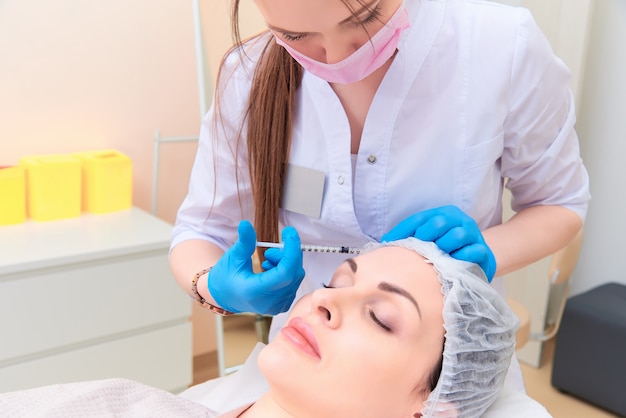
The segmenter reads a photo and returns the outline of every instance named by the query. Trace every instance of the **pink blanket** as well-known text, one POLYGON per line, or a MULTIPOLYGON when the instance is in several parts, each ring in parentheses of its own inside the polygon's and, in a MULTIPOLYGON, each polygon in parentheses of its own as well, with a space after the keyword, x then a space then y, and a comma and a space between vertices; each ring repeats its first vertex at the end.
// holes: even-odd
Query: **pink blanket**
POLYGON ((107 379, 93 381, 54 385, 31 389, 0 394, 0 417, 57 417, 61 418, 80 417, 177 417, 216 417, 216 413, 200 404, 159 389, 126 379, 107 379))

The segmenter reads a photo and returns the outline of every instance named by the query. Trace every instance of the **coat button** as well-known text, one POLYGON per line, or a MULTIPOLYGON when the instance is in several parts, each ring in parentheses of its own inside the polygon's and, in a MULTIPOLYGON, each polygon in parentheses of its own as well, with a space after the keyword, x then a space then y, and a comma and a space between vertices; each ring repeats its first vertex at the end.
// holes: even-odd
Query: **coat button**
POLYGON ((377 159, 378 158, 374 155, 369 155, 368 159, 367 157, 367 162, 372 165, 376 163, 377 159))
POLYGON ((339 177, 338 175, 337 181, 339 185, 343 185, 345 180, 344 181, 344 176, 340 175, 339 177))

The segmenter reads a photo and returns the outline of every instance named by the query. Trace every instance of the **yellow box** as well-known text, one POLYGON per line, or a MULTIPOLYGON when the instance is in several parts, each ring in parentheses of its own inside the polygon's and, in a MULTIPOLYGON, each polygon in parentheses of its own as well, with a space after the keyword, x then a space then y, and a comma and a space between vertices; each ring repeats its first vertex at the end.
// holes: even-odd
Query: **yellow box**
POLYGON ((26 199, 27 215, 32 219, 38 221, 45 221, 77 217, 81 216, 81 161, 68 155, 43 155, 22 157, 19 162, 26 171, 26 199))
POLYGON ((129 209, 132 204, 132 163, 129 157, 115 150, 101 150, 71 154, 82 161, 83 190, 82 207, 84 211, 97 214, 129 209))
POLYGON ((0 167, 0 225, 5 225, 21 223, 25 221, 26 217, 26 197, 25 174, 23 167, 15 166, 17 167, 0 167))

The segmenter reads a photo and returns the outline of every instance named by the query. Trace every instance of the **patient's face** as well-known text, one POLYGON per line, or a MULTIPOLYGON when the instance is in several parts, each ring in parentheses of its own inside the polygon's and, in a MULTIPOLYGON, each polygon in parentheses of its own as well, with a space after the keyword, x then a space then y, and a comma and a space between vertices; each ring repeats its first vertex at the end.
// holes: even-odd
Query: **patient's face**
POLYGON ((298 417, 316 416, 413 417, 429 394, 421 392, 442 354, 444 334, 442 311, 444 298, 434 269, 416 252, 404 248, 389 246, 344 262, 336 271, 330 283, 330 287, 317 290, 299 300, 292 310, 286 325, 279 334, 260 354, 259 365, 270 385, 270 393, 287 411, 298 417))

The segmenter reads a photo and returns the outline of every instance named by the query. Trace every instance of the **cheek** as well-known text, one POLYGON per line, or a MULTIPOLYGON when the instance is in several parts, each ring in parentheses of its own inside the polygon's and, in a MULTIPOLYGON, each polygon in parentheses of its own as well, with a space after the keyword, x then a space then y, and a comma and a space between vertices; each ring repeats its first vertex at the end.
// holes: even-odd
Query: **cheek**
POLYGON ((401 346, 393 343, 372 341, 368 344, 353 345, 346 340, 341 355, 334 358, 332 364, 327 364, 324 371, 313 379, 324 377, 324 381, 317 380, 315 385, 329 384, 337 392, 335 397, 340 397, 345 411, 350 411, 349 415, 333 415, 336 416, 401 416, 399 412, 392 414, 390 408, 404 408, 412 399, 412 391, 421 380, 421 366, 417 364, 415 353, 410 351, 406 345, 401 346), (354 411, 362 411, 362 415, 353 415, 354 411))
POLYGON ((335 341, 335 349, 333 353, 332 363, 329 368, 329 374, 341 375, 342 379, 350 380, 352 384, 362 388, 363 392, 362 396, 368 396, 369 392, 384 391, 395 388, 399 395, 410 393, 414 387, 428 377, 441 355, 443 342, 434 337, 430 338, 398 338, 390 337, 374 332, 357 335, 346 335, 335 341), (341 373, 336 372, 341 369, 341 373))
POLYGON ((389 379, 394 379, 399 375, 406 374, 407 364, 414 355, 405 344, 401 344, 387 338, 379 338, 370 334, 370 338, 357 337, 336 339, 333 351, 329 353, 329 363, 325 365, 331 375, 339 376, 343 379, 352 381, 356 385, 365 384, 369 387, 375 388, 379 385, 388 385, 389 379))

